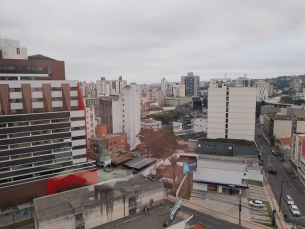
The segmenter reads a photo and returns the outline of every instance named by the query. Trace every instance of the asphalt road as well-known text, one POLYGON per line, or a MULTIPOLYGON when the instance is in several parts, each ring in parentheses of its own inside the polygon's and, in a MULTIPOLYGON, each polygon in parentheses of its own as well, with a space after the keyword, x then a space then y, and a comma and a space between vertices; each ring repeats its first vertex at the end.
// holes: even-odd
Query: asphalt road
POLYGON ((282 193, 281 210, 283 213, 283 215, 287 215, 287 221, 290 222, 294 221, 300 228, 305 228, 305 195, 294 179, 286 170, 281 163, 280 158, 272 155, 271 150, 274 149, 276 153, 278 150, 273 147, 270 147, 266 141, 263 136, 259 137, 256 135, 261 132, 259 127, 257 127, 256 132, 255 141, 258 147, 261 152, 261 157, 264 161, 264 169, 267 170, 268 162, 268 156, 269 158, 269 169, 277 170, 277 175, 268 174, 268 181, 278 204, 279 204, 280 195, 281 189, 281 181, 285 181, 290 183, 283 183, 282 193), (293 216, 290 211, 289 206, 284 199, 285 195, 290 195, 299 209, 301 214, 300 216, 293 216))
MULTIPOLYGON (((191 226, 192 225, 195 224, 200 223, 206 227, 208 229, 244 229, 245 227, 240 226, 211 216, 203 213, 199 211, 189 208, 185 206, 182 206, 182 210, 187 213, 189 213, 193 215, 193 217, 190 221, 191 226)), ((165 204, 171 207, 174 205, 174 202, 168 201, 170 200, 165 200, 165 204)))

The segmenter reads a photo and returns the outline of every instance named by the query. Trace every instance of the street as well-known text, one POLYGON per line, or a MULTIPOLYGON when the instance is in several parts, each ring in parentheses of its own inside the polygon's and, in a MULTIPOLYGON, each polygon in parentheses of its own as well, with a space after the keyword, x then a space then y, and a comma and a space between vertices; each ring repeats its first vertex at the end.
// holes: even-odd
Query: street
MULTIPOLYGON (((190 221, 191 225, 195 224, 200 223, 206 227, 208 229, 224 229, 222 228, 231 229, 244 229, 245 227, 240 226, 211 216, 203 213, 199 211, 189 208, 185 206, 182 206, 182 208, 184 212, 189 213, 193 215, 193 217, 190 221)), ((171 207, 174 205, 174 202, 167 200, 165 200, 165 204, 171 207)))
POLYGON ((273 147, 269 146, 263 136, 258 137, 258 133, 262 133, 258 126, 256 129, 255 141, 257 146, 261 153, 261 160, 264 160, 264 170, 271 169, 277 171, 277 175, 272 174, 268 174, 268 182, 270 186, 278 204, 279 204, 280 200, 281 186, 281 181, 285 181, 282 185, 282 193, 281 210, 284 216, 287 215, 287 222, 294 222, 301 228, 305 227, 305 195, 300 188, 293 177, 289 174, 282 164, 279 157, 272 155, 271 150, 274 149, 277 153, 279 150, 273 147), (290 195, 299 209, 301 214, 300 216, 293 216, 289 208, 289 206, 284 199, 285 195, 290 195), (268 158, 269 160, 269 166, 268 163, 268 158))

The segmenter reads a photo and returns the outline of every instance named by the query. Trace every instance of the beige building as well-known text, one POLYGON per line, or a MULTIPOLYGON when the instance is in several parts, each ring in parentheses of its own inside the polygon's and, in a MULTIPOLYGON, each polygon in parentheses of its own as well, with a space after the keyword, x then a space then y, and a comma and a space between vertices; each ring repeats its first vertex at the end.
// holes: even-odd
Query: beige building
POLYGON ((56 228, 75 229, 93 228, 137 213, 144 212, 145 208, 148 210, 153 207, 160 205, 164 202, 163 197, 164 190, 163 183, 159 181, 152 180, 141 175, 135 175, 137 176, 105 182, 52 195, 40 198, 34 199, 34 207, 35 229, 52 229, 56 228))
POLYGON ((293 133, 305 133, 305 120, 299 119, 296 117, 290 116, 288 115, 286 116, 280 113, 278 113, 274 115, 270 115, 264 114, 263 117, 263 128, 266 133, 269 137, 275 136, 275 139, 283 138, 287 138, 291 137, 293 133))
POLYGON ((185 84, 179 85, 180 84, 176 84, 171 87, 172 95, 174 97, 185 97, 185 84))
POLYGON ((207 134, 207 138, 218 138, 239 139, 243 139, 253 141, 255 132, 255 118, 256 96, 256 88, 240 87, 229 87, 230 79, 211 79, 208 95, 208 111, 207 134))

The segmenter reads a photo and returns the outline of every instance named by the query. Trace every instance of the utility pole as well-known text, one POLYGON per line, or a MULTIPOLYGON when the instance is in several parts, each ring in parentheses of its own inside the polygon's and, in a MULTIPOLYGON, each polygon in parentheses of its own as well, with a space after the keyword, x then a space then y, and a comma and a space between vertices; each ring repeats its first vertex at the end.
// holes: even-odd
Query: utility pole
POLYGON ((241 225, 241 209, 242 211, 241 206, 241 191, 240 189, 239 202, 239 225, 241 225))
POLYGON ((279 208, 279 213, 281 210, 281 203, 282 195, 282 191, 283 183, 286 183, 284 182, 288 183, 290 182, 284 181, 280 181, 281 183, 281 190, 280 195, 279 208))

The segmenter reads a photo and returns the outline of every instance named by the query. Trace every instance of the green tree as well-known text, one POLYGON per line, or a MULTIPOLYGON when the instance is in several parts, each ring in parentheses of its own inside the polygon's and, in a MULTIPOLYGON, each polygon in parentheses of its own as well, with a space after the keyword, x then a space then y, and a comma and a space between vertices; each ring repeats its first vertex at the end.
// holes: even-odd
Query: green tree
POLYGON ((260 116, 261 112, 261 102, 256 102, 256 117, 258 118, 260 116))
POLYGON ((29 195, 26 195, 25 198, 25 202, 29 202, 30 203, 31 211, 31 217, 33 217, 33 209, 32 208, 34 204, 33 201, 36 197, 37 199, 37 194, 33 194, 29 195))
POLYGON ((171 156, 169 159, 170 163, 171 163, 173 178, 173 194, 175 197, 176 191, 176 173, 178 158, 175 156, 171 156))
POLYGON ((15 223, 16 214, 18 214, 19 210, 18 205, 18 201, 16 200, 12 201, 11 202, 10 209, 12 210, 13 218, 13 223, 15 223))
POLYGON ((172 155, 172 152, 177 146, 178 145, 176 137, 172 129, 168 128, 161 128, 160 130, 156 131, 152 129, 141 129, 139 135, 140 140, 145 143, 147 151, 147 153, 152 155, 154 157, 161 158, 165 158, 170 155, 172 155))
POLYGON ((206 97, 204 98, 203 99, 203 105, 207 110, 208 108, 208 98, 206 97))
POLYGON ((293 101, 291 96, 282 96, 280 100, 281 103, 284 103, 291 104, 293 101))

